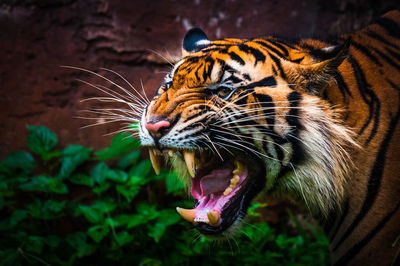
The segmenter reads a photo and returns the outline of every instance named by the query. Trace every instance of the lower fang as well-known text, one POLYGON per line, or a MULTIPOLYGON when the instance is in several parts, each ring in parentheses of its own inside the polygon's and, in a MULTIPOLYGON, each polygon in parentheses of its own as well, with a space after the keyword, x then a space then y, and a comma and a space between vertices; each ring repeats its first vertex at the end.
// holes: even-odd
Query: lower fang
POLYGON ((181 217, 186 220, 193 223, 195 219, 196 213, 196 209, 186 209, 178 207, 177 206, 176 210, 181 217))
POLYGON ((229 195, 232 191, 232 189, 233 188, 229 187, 228 188, 227 187, 223 193, 224 197, 225 196, 229 195))
POLYGON ((211 210, 213 211, 207 211, 208 223, 212 226, 217 226, 219 224, 220 216, 219 212, 215 210, 211 210))

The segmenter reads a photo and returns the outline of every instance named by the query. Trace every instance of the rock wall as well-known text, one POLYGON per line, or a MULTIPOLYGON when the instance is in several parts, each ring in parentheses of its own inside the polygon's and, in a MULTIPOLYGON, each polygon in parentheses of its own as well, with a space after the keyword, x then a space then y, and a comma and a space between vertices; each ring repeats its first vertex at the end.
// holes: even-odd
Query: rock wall
POLYGON ((107 68, 119 73, 140 90, 142 83, 148 97, 152 96, 169 65, 165 58, 173 58, 180 55, 181 40, 186 31, 193 26, 202 27, 211 39, 227 37, 252 37, 276 33, 280 35, 292 37, 310 36, 322 38, 359 29, 384 12, 400 6, 394 1, 384 1, 338 0, 327 3, 321 0, 241 1, 228 0, 162 1, 84 0, 43 0, 39 1, 3 0, 0 4, 0 111, 0 159, 4 158, 10 151, 26 148, 26 125, 45 125, 60 135, 61 145, 75 143, 100 149, 109 143, 110 137, 104 135, 116 131, 122 126, 118 123, 102 125, 80 129, 85 126, 102 121, 96 115, 80 112, 94 108, 108 108, 108 104, 81 100, 102 95, 99 91, 79 80, 110 87, 110 83, 95 75, 80 70, 63 68, 59 66, 73 66, 95 71, 128 88, 128 84, 114 74, 100 69, 107 68), (80 116, 91 117, 95 120, 78 119, 80 116))

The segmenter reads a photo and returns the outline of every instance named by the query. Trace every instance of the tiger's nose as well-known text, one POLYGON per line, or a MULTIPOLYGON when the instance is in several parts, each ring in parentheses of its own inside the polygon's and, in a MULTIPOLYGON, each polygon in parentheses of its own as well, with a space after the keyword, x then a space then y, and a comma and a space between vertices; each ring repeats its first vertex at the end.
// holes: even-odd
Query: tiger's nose
POLYGON ((165 133, 166 133, 170 126, 171 125, 169 121, 165 120, 159 120, 161 121, 153 122, 149 121, 144 123, 145 128, 148 130, 151 135, 160 137, 162 135, 165 133))

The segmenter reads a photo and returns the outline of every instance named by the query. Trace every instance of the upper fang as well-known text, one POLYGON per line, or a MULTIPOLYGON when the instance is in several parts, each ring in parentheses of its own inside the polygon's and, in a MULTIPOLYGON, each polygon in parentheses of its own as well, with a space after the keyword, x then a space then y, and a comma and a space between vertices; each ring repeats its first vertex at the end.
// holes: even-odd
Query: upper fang
POLYGON ((189 173, 194 179, 195 173, 195 169, 196 171, 195 164, 195 152, 193 151, 184 151, 184 159, 189 173))
POLYGON ((159 175, 160 173, 161 165, 160 167, 161 161, 160 156, 156 155, 156 154, 153 148, 149 148, 149 153, 151 162, 153 167, 156 174, 159 175))

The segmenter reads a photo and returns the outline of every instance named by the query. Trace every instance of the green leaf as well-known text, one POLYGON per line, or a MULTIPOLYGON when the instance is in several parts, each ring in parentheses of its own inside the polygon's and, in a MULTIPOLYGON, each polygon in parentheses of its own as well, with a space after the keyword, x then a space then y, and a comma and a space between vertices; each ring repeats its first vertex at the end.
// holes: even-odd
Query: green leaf
POLYGON ((161 211, 158 216, 157 221, 154 225, 150 226, 149 227, 149 231, 148 235, 154 239, 157 244, 161 238, 164 234, 168 226, 178 223, 180 220, 180 216, 173 210, 167 209, 161 211))
POLYGON ((163 235, 165 233, 166 227, 165 225, 160 223, 157 223, 149 227, 149 230, 148 235, 154 239, 156 243, 158 243, 160 239, 163 235))
POLYGON ((15 227, 21 221, 25 219, 28 215, 26 210, 15 210, 12 214, 10 218, 9 223, 10 227, 15 227))
POLYGON ((129 184, 124 184, 122 185, 118 185, 116 186, 116 190, 123 195, 125 199, 129 202, 131 202, 135 196, 139 193, 140 189, 141 188, 137 186, 133 186, 129 184))
POLYGON ((58 178, 52 178, 48 180, 50 181, 48 185, 50 190, 51 191, 58 194, 66 194, 68 193, 68 189, 66 185, 63 183, 62 179, 58 178))
POLYGON ((125 225, 130 222, 133 216, 134 215, 121 214, 123 215, 118 215, 111 218, 107 218, 105 223, 112 227, 119 227, 125 225))
POLYGON ((122 133, 114 136, 112 140, 111 145, 107 148, 96 152, 96 154, 100 160, 107 160, 119 157, 123 155, 126 152, 130 150, 134 150, 138 148, 140 145, 139 141, 131 136, 129 133, 122 133))
POLYGON ((128 179, 128 174, 125 172, 121 170, 115 170, 109 169, 106 174, 106 177, 111 180, 115 182, 122 183, 126 182, 128 179))
POLYGON ((27 242, 25 247, 27 251, 33 252, 38 254, 42 253, 43 248, 44 244, 43 238, 38 236, 28 236, 27 242))
POLYGON ((103 212, 97 208, 95 208, 91 206, 79 205, 79 210, 80 208, 81 212, 89 222, 96 224, 101 223, 104 219, 104 212, 103 212))
POLYGON ((49 183, 51 182, 50 180, 51 178, 44 176, 35 176, 37 177, 33 177, 29 182, 19 185, 19 189, 26 191, 36 191, 49 192, 49 183))
POLYGON ((178 223, 181 219, 181 218, 174 209, 165 209, 161 211, 160 210, 159 215, 157 221, 157 223, 161 223, 165 225, 165 226, 169 226, 178 223))
POLYGON ((122 157, 121 158, 118 163, 118 167, 121 169, 125 169, 130 166, 136 164, 136 163, 140 156, 140 152, 139 150, 135 150, 137 151, 130 152, 125 155, 122 157))
POLYGON ((136 210, 137 208, 137 212, 148 220, 152 220, 158 217, 159 213, 156 209, 156 207, 155 205, 151 205, 147 203, 142 203, 138 205, 137 204, 136 210))
POLYGON ((92 254, 96 251, 96 246, 93 245, 86 242, 87 240, 86 234, 82 232, 75 232, 77 233, 70 234, 66 236, 66 239, 67 243, 77 251, 77 256, 80 258, 91 255, 92 254))
POLYGON ((120 232, 115 235, 114 236, 119 246, 122 246, 132 241, 133 240, 133 236, 129 233, 127 231, 123 231, 121 232, 120 232))
POLYGON ((63 211, 67 203, 67 201, 65 200, 61 201, 51 200, 45 200, 42 207, 42 211, 46 213, 48 212, 55 213, 59 213, 63 211))
POLYGON ((104 162, 100 162, 91 170, 90 174, 91 178, 97 182, 98 184, 102 184, 106 178, 106 175, 109 169, 108 165, 104 162))
POLYGON ((64 149, 64 150, 62 154, 61 167, 59 172, 58 177, 63 178, 69 177, 78 166, 89 159, 90 157, 91 149, 84 147, 80 145, 71 145, 64 149))
POLYGON ((87 232, 88 235, 97 243, 98 243, 110 232, 109 227, 108 227, 105 225, 97 225, 90 227, 87 232))
POLYGON ((35 162, 31 154, 28 153, 23 151, 17 151, 8 155, 0 164, 0 174, 12 175, 16 170, 23 170, 21 171, 25 174, 29 174, 34 167, 35 162))
POLYGON ((143 258, 140 262, 139 266, 162 266, 163 264, 161 260, 153 258, 143 258))
POLYGON ((1 261, 3 265, 17 265, 17 261, 19 257, 20 254, 18 250, 14 248, 10 249, 0 249, 0 261, 1 261))
POLYGON ((61 240, 58 236, 54 235, 49 235, 45 237, 43 238, 45 239, 43 239, 46 244, 47 245, 52 248, 56 248, 59 244, 61 240))
POLYGON ((89 187, 93 187, 94 186, 94 182, 95 180, 89 176, 84 174, 78 174, 80 173, 72 175, 69 179, 69 181, 75 184, 89 186, 89 187))
POLYGON ((93 208, 96 208, 100 210, 105 213, 108 213, 114 211, 117 206, 117 205, 114 201, 113 203, 113 199, 109 198, 107 199, 100 199, 95 201, 92 205, 93 208))
POLYGON ((28 142, 28 146, 31 151, 41 156, 43 160, 47 161, 52 157, 49 153, 56 145, 58 141, 56 136, 51 130, 46 127, 42 126, 27 126, 27 127, 29 131, 28 142))
POLYGON ((139 163, 131 168, 128 173, 129 176, 135 176, 139 177, 144 178, 149 174, 152 167, 150 160, 144 160, 139 163))
POLYGON ((111 186, 109 182, 104 182, 102 183, 98 186, 94 187, 92 190, 95 194, 99 195, 108 190, 110 187, 111 186))
POLYGON ((135 214, 137 215, 131 215, 130 218, 129 222, 127 224, 127 229, 132 228, 145 223, 149 220, 147 218, 141 215, 135 214))

